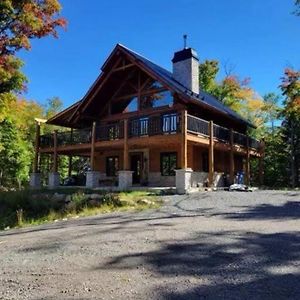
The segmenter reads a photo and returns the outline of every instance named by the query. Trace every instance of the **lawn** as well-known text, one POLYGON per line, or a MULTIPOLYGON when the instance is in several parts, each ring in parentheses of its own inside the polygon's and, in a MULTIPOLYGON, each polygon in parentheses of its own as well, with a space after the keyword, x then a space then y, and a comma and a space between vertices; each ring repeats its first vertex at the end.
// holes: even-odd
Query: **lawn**
POLYGON ((161 199, 158 193, 144 191, 110 192, 99 190, 95 191, 88 189, 83 189, 70 188, 51 190, 46 189, 38 190, 27 190, 8 192, 0 192, 0 230, 16 227, 21 227, 40 224, 64 219, 75 218, 94 215, 116 211, 135 210, 141 210, 151 208, 158 208, 161 203, 161 199))

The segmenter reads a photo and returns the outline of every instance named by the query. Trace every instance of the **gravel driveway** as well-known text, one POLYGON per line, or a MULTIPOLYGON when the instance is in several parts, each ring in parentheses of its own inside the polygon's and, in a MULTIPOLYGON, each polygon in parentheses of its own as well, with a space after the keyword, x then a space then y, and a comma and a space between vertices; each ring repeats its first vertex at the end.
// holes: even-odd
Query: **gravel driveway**
POLYGON ((18 230, 12 230, 0 233, 0 299, 277 299, 300 299, 300 192, 257 191, 252 193, 222 192, 197 193, 187 196, 164 196, 165 204, 160 210, 152 211, 108 214, 90 218, 84 218, 18 230))

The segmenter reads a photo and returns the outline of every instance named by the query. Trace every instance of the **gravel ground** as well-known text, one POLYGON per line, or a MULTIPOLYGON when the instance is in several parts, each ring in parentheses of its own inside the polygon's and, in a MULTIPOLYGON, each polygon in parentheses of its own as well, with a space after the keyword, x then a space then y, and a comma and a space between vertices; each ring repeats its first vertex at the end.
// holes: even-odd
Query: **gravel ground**
POLYGON ((161 209, 134 213, 116 213, 61 222, 18 230, 12 230, 0 233, 0 299, 273 299, 300 299, 300 192, 257 191, 252 193, 222 192, 197 193, 187 196, 164 196, 165 204, 161 209))

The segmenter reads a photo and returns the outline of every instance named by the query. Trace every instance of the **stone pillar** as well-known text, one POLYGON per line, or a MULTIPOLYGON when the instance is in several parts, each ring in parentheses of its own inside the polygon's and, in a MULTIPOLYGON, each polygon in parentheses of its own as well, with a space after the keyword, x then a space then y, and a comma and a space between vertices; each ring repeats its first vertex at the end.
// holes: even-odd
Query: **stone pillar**
POLYGON ((101 177, 101 172, 97 171, 88 171, 86 174, 86 187, 91 188, 95 188, 100 186, 99 181, 101 177))
POLYGON ((193 171, 191 168, 187 168, 185 169, 181 169, 175 170, 176 174, 176 190, 178 194, 184 194, 188 192, 190 190, 191 186, 191 179, 193 171))
POLYGON ((214 125, 213 121, 210 121, 209 124, 209 170, 208 183, 209 187, 213 186, 214 174, 214 125))
POLYGON ((30 187, 35 188, 40 188, 41 186, 41 173, 35 172, 30 174, 30 187))
POLYGON ((130 187, 132 186, 132 177, 133 171, 123 170, 122 170, 118 172, 118 178, 119 182, 118 184, 119 190, 126 190, 130 187))
POLYGON ((50 172, 48 176, 49 176, 48 181, 48 187, 52 188, 57 187, 60 185, 60 174, 57 172, 50 172))

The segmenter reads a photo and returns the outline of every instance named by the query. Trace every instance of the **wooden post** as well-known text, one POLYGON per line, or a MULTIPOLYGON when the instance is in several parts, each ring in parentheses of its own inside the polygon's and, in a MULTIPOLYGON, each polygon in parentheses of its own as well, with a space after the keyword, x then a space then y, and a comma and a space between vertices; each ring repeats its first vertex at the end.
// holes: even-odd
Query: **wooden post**
MULTIPOLYGON (((69 155, 68 171, 68 177, 71 177, 72 173, 72 155, 69 155)), ((71 128, 70 137, 70 141, 72 145, 73 143, 73 128, 71 128)))
POLYGON ((33 171, 34 173, 38 173, 39 171, 39 156, 40 138, 40 123, 38 122, 36 122, 36 128, 35 145, 35 154, 33 167, 33 171))
POLYGON ((265 147, 265 143, 263 139, 261 142, 260 152, 259 165, 259 182, 261 186, 264 184, 264 163, 265 147))
POLYGON ((213 184, 214 170, 214 129, 213 131, 214 126, 213 121, 210 121, 209 124, 209 172, 208 181, 210 188, 213 184))
POLYGON ((129 170, 129 157, 128 140, 128 121, 126 118, 124 121, 124 149, 123 156, 123 169, 125 170, 129 170))
POLYGON ((230 130, 230 175, 230 184, 233 184, 234 182, 234 172, 235 168, 234 159, 234 135, 232 127, 230 130))
POLYGON ((54 131, 53 136, 53 172, 55 172, 55 174, 58 170, 58 161, 57 144, 57 131, 54 131))
POLYGON ((250 185, 250 155, 249 142, 249 138, 247 135, 247 144, 246 148, 247 146, 246 153, 246 172, 245 176, 246 174, 245 181, 246 185, 250 185))
POLYGON ((91 147, 90 162, 91 171, 94 171, 95 169, 95 149, 96 133, 96 122, 93 122, 92 127, 91 143, 91 147))
POLYGON ((181 145, 181 169, 186 169, 187 167, 187 111, 185 110, 182 111, 181 122, 182 120, 181 129, 182 138, 181 145))

